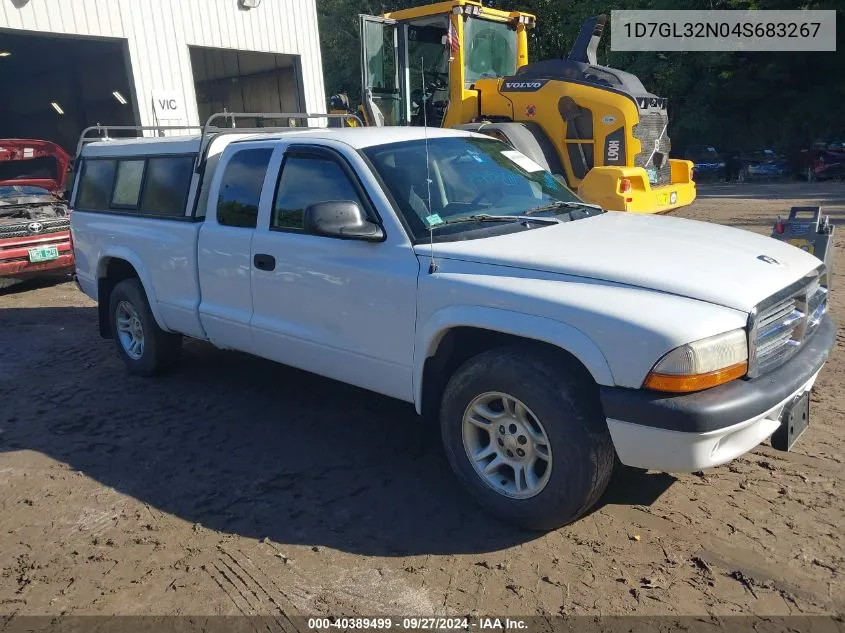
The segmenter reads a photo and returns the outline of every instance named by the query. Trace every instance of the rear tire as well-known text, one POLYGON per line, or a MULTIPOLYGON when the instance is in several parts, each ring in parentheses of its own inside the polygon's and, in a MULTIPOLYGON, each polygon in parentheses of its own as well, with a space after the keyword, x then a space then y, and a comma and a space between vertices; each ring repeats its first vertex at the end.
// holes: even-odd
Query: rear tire
POLYGON ((109 304, 109 317, 115 346, 129 373, 149 377, 163 372, 173 367, 178 360, 181 350, 182 336, 165 332, 158 326, 152 313, 144 289, 138 279, 127 279, 118 283, 111 292, 109 304))
POLYGON ((448 460, 462 485, 478 503, 507 522, 529 529, 548 530, 557 528, 576 520, 594 505, 606 488, 612 474, 615 453, 599 400, 597 386, 582 367, 541 350, 505 347, 484 352, 466 362, 450 379, 443 394, 441 410, 441 434, 448 460))

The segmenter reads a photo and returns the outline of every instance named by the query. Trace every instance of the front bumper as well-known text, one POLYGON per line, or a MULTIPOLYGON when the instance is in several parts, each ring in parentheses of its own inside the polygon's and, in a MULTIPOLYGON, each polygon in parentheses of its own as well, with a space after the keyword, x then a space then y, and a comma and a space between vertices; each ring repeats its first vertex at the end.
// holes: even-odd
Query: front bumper
POLYGON ((21 238, 8 238, 0 239, 0 277, 7 277, 23 279, 45 273, 72 269, 74 265, 74 256, 70 242, 70 235, 68 231, 59 232, 21 238), (42 262, 30 262, 28 255, 30 249, 41 246, 55 246, 59 254, 58 259, 42 262))
POLYGON ((61 253, 57 259, 51 260, 46 262, 32 263, 26 260, 0 261, 0 277, 9 277, 22 279, 47 273, 74 269, 74 257, 72 253, 61 253))
POLYGON ((610 432, 620 461, 626 465, 669 472, 688 472, 723 464, 747 452, 769 437, 780 425, 780 417, 784 407, 812 387, 835 342, 836 328, 831 318, 826 315, 816 333, 795 356, 782 366, 754 380, 735 380, 718 387, 694 393, 678 395, 615 387, 601 387, 601 399, 610 432))

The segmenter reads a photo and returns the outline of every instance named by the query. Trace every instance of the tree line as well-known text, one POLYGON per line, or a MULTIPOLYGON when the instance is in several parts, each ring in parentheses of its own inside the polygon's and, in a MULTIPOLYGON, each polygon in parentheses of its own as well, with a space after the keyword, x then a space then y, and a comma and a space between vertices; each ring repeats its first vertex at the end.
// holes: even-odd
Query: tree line
MULTIPOLYGON (((530 60, 566 57, 585 18, 617 9, 758 9, 775 10, 798 9, 837 9, 837 52, 611 52, 609 22, 599 49, 599 63, 631 72, 653 93, 668 99, 670 123, 669 133, 675 147, 693 144, 713 145, 720 149, 770 147, 791 151, 819 140, 830 142, 845 140, 845 40, 842 16, 843 0, 577 0, 484 0, 484 4, 508 10, 523 10, 537 15, 537 24, 528 37, 530 60)), ((353 105, 360 102, 360 58, 358 13, 375 14, 428 3, 420 0, 317 0, 326 89, 328 93, 347 92, 353 105)))

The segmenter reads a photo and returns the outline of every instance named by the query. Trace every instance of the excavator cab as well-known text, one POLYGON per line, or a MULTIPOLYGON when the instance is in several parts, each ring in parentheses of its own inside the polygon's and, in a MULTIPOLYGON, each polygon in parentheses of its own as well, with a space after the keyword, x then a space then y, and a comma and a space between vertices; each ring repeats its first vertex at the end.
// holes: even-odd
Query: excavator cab
POLYGON ((483 6, 474 0, 449 0, 375 16, 361 15, 362 114, 367 125, 422 125, 452 127, 477 131, 501 139, 559 177, 587 201, 608 209, 647 213, 666 212, 693 202, 695 193, 691 162, 669 159, 667 101, 647 91, 635 75, 597 64, 596 52, 607 18, 602 15, 586 21, 567 58, 528 63, 528 32, 536 23, 533 15, 518 11, 505 11, 483 6))

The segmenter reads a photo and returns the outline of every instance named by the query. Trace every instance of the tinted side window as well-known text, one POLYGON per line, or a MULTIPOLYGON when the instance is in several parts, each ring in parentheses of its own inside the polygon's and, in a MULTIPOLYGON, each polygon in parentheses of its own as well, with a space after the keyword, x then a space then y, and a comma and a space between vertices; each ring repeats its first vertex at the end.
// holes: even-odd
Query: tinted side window
POLYGON ((76 199, 76 207, 80 209, 99 210, 105 210, 109 209, 116 164, 115 160, 85 160, 79 186, 79 192, 76 199))
POLYGON ((305 208, 312 204, 329 201, 350 200, 356 202, 363 207, 356 190, 339 164, 330 158, 295 154, 285 158, 277 189, 271 221, 271 228, 288 229, 302 229, 305 208))
POLYGON ((111 199, 112 207, 127 207, 136 208, 138 205, 144 172, 145 160, 120 160, 117 166, 117 174, 111 199))
POLYGON ((193 173, 194 161, 194 156, 177 156, 175 157, 152 158, 148 160, 146 180, 143 193, 141 199, 140 210, 142 214, 173 216, 183 216, 193 173))
POLYGON ((251 228, 256 226, 260 196, 264 178, 272 152, 271 148, 243 149, 235 153, 225 167, 218 196, 217 209, 217 220, 220 225, 251 228))

